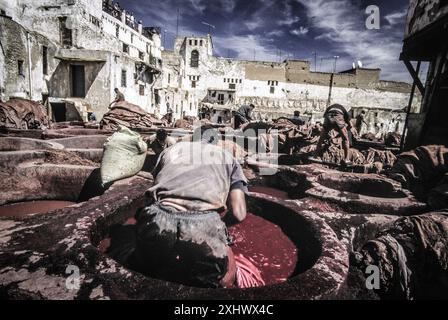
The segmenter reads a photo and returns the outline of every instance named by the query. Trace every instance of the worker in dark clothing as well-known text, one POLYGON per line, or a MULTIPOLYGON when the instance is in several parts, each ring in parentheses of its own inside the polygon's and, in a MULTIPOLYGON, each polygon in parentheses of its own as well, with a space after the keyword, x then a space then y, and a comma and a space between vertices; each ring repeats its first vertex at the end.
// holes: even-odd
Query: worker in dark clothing
POLYGON ((235 112, 234 117, 234 129, 239 129, 245 124, 249 123, 252 119, 252 111, 253 111, 255 107, 252 103, 248 106, 246 105, 242 106, 235 112))
POLYGON ((329 133, 332 130, 336 130, 340 135, 342 139, 342 147, 344 154, 344 159, 343 164, 349 164, 349 158, 350 140, 348 131, 351 127, 350 122, 350 117, 346 109, 342 105, 338 104, 333 104, 327 108, 324 114, 324 120, 323 129, 320 136, 315 153, 315 156, 321 156, 323 147, 324 141, 330 138, 329 133))
POLYGON ((149 148, 153 150, 154 151, 156 155, 160 155, 164 150, 172 146, 177 142, 174 138, 168 136, 168 133, 163 128, 158 130, 157 130, 156 134, 150 137, 147 142, 149 148))
POLYGON ((216 145, 218 132, 210 126, 202 126, 195 131, 192 142, 180 142, 162 152, 153 174, 155 180, 154 185, 148 192, 153 202, 137 214, 137 244, 133 261, 144 261, 145 271, 155 277, 199 287, 231 287, 236 282, 236 265, 225 225, 220 216, 229 207, 228 216, 237 222, 243 221, 246 217, 246 209, 245 194, 247 190, 247 181, 239 163, 231 154, 216 145))
POLYGON ((125 100, 124 94, 120 92, 118 88, 115 88, 114 91, 116 95, 115 100, 110 103, 109 108, 114 104, 122 101, 126 101, 125 100))

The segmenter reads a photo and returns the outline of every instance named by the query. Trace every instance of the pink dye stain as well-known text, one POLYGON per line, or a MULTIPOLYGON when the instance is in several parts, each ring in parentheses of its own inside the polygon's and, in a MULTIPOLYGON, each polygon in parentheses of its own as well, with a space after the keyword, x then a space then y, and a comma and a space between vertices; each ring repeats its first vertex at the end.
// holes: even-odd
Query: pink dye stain
POLYGON ((298 259, 298 254, 297 249, 293 242, 284 234, 279 226, 256 215, 248 213, 247 218, 241 223, 233 226, 229 228, 229 234, 233 237, 234 244, 231 248, 235 255, 241 254, 253 263, 259 270, 266 285, 274 284, 283 282, 293 275, 298 259))
POLYGON ((288 200, 289 198, 288 193, 284 191, 273 188, 262 186, 252 186, 254 187, 249 187, 249 191, 252 192, 268 195, 274 197, 285 200, 288 200))

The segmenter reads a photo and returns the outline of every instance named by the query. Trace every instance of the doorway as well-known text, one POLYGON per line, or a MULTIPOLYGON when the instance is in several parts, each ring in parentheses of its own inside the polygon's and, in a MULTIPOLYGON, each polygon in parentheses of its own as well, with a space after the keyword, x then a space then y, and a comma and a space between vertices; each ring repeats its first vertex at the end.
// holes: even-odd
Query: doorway
POLYGON ((70 68, 71 77, 72 97, 76 97, 83 98, 85 97, 85 69, 84 65, 71 65, 70 68))
POLYGON ((66 120, 66 104, 64 103, 51 103, 53 118, 55 122, 65 122, 66 120))

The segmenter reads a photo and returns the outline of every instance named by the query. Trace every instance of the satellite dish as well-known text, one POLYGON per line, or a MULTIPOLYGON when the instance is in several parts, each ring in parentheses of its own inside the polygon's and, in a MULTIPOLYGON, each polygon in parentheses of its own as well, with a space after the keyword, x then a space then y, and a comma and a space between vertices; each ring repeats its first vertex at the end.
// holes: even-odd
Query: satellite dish
POLYGON ((356 62, 358 63, 358 67, 361 68, 363 67, 363 65, 361 61, 356 62))

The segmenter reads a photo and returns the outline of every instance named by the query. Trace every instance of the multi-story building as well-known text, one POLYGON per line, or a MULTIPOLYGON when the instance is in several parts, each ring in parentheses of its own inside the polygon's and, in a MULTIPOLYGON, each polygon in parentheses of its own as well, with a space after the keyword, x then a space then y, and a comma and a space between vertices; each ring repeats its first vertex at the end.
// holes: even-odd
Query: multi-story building
POLYGON ((413 79, 416 93, 420 94, 424 97, 420 108, 416 110, 412 108, 408 109, 407 120, 407 131, 404 149, 409 150, 421 145, 438 144, 448 146, 448 127, 447 123, 448 111, 447 105, 448 97, 448 55, 447 38, 448 16, 448 1, 440 0, 427 1, 421 0, 410 0, 402 51, 400 58, 404 63, 413 79), (420 77, 419 72, 424 63, 429 64, 428 73, 425 81, 420 77))
POLYGON ((160 31, 156 28, 147 28, 135 20, 133 15, 112 4, 112 1, 94 0, 9 0, 0 2, 0 40, 1 44, 0 57, 0 87, 2 99, 17 96, 44 102, 55 121, 76 120, 86 119, 88 112, 95 112, 97 118, 101 118, 114 98, 114 88, 119 88, 124 94, 127 101, 138 105, 150 112, 154 112, 154 94, 153 87, 161 69, 161 44, 160 31))
MULTIPOLYGON (((294 110, 299 110, 318 120, 329 102, 330 84, 332 80, 330 103, 341 103, 356 113, 361 109, 371 110, 369 117, 373 118, 370 131, 378 130, 374 126, 384 120, 396 118, 399 111, 405 109, 408 104, 411 85, 406 83, 380 80, 380 69, 356 68, 335 74, 310 71, 310 61, 294 60, 286 60, 282 63, 238 60, 216 57, 213 53, 213 42, 210 36, 201 37, 193 36, 177 38, 173 51, 165 51, 162 56, 170 58, 171 64, 165 63, 163 69, 163 81, 169 78, 171 82, 170 86, 175 89, 164 95, 165 88, 159 86, 159 103, 163 108, 168 100, 177 118, 183 114, 196 116, 201 105, 214 108, 214 121, 222 121, 229 118, 231 110, 242 104, 254 103, 257 107, 256 115, 260 119, 269 119, 292 114, 294 110), (179 80, 174 84, 175 79, 179 80)), ((417 96, 413 103, 413 108, 417 108, 422 97, 417 96)))

